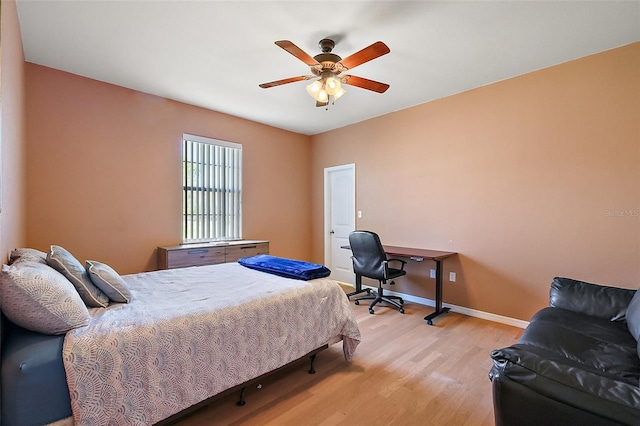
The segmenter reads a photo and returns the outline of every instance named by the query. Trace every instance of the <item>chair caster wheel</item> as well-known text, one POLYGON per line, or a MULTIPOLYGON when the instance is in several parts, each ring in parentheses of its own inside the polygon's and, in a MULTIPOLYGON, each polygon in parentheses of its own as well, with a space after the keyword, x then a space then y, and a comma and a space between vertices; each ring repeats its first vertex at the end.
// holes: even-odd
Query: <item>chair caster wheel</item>
POLYGON ((374 314, 374 310, 370 308, 369 311, 370 314, 374 314))
POLYGON ((404 309, 400 309, 399 311, 402 315, 403 314, 405 313, 404 309))
POLYGON ((355 305, 359 305, 359 301, 357 300, 355 300, 354 303, 355 305))
POLYGON ((426 321, 428 325, 433 325, 433 323, 431 319, 429 319, 426 321))

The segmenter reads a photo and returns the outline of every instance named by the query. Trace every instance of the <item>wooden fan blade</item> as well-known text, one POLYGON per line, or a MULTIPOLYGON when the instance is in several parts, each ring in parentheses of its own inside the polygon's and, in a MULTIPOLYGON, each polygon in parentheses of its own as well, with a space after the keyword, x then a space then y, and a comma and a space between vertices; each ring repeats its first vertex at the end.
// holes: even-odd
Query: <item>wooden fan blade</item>
POLYGON ((375 81, 360 77, 350 75, 346 75, 341 78, 342 83, 381 93, 383 93, 390 87, 388 84, 375 81))
POLYGON ((384 55, 390 52, 390 50, 387 45, 380 41, 379 41, 355 53, 340 61, 341 64, 347 69, 351 69, 357 66, 384 55))
POLYGON ((320 65, 316 60, 301 49, 290 41, 286 40, 281 40, 274 43, 291 54, 309 66, 320 65))
POLYGON ((328 102, 322 102, 316 101, 316 107, 324 107, 328 105, 328 102))
POLYGON ((281 85, 295 82, 299 81, 308 80, 314 78, 316 78, 316 76, 296 76, 298 77, 293 77, 261 84, 260 83, 259 87, 264 88, 268 88, 281 85))

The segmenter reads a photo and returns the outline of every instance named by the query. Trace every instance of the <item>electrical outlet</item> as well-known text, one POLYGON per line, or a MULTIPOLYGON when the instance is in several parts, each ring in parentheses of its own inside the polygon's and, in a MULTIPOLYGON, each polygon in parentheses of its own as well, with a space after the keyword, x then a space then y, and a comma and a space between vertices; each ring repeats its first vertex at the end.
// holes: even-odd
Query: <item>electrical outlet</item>
POLYGON ((357 216, 359 217, 357 218, 362 218, 362 211, 358 211, 357 216))
POLYGON ((429 276, 431 279, 435 279, 436 277, 436 270, 434 269, 430 269, 430 273, 429 276))
POLYGON ((449 281, 451 282, 455 282, 456 280, 456 273, 454 272, 450 272, 449 275, 449 281))

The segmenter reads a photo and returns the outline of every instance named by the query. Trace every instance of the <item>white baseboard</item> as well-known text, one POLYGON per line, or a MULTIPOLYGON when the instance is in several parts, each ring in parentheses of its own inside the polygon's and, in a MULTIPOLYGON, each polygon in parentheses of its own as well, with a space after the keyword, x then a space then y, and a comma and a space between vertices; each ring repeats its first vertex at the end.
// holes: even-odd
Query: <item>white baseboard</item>
MULTIPOLYGON (((443 303, 443 307, 448 307, 452 312, 456 312, 465 315, 479 318, 520 328, 525 329, 530 322, 517 319, 495 314, 464 307, 446 303, 443 303)), ((385 289, 385 293, 402 297, 404 300, 423 305, 433 307, 435 307, 435 301, 430 299, 397 292, 385 289)), ((369 288, 373 290, 377 290, 377 287, 363 285, 362 288, 369 288)))

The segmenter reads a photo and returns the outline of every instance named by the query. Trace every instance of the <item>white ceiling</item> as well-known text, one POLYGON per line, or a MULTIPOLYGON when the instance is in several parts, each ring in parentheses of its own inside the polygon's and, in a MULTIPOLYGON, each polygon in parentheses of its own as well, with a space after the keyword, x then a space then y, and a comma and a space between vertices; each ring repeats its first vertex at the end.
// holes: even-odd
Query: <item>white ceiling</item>
POLYGON ((41 65, 309 135, 319 133, 640 40, 640 1, 220 1, 17 0, 17 5, 26 60, 41 65), (305 64, 274 44, 276 40, 290 40, 312 56, 319 54, 318 41, 327 37, 337 40, 334 52, 343 58, 381 39, 392 50, 389 54, 350 70, 350 74, 387 83, 391 87, 384 95, 347 85, 347 93, 327 110, 315 107, 315 102, 305 91, 306 81, 265 89, 259 88, 257 84, 310 73, 305 64))

